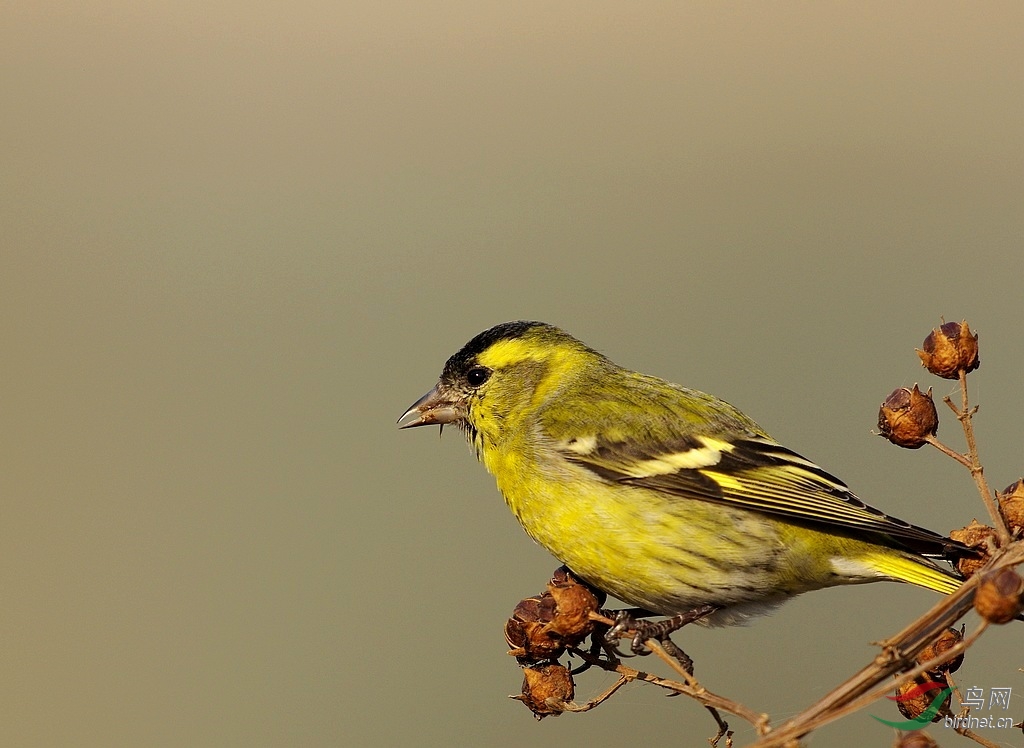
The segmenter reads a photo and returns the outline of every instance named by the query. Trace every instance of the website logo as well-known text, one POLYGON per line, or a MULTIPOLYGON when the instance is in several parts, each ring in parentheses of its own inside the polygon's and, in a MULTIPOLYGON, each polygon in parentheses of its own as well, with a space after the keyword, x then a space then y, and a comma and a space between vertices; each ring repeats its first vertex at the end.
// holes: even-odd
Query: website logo
MULTIPOLYGON (((898 721, 887 720, 871 715, 876 721, 898 730, 909 731, 920 729, 937 720, 944 703, 953 690, 944 683, 932 681, 917 685, 905 693, 898 696, 887 696, 889 700, 900 703, 918 699, 930 693, 937 692, 928 706, 916 717, 910 720, 898 721)), ((983 709, 1009 711, 1011 704, 1011 687, 995 687, 988 689, 988 699, 985 698, 985 689, 975 686, 966 689, 960 703, 968 710, 978 710, 983 709)), ((990 714, 986 715, 977 715, 965 714, 954 716, 947 712, 940 722, 944 727, 955 729, 969 728, 973 730, 986 728, 1001 729, 1021 729, 1024 722, 1018 724, 1013 718, 990 714)))
POLYGON ((905 693, 898 696, 886 696, 891 700, 897 702, 909 701, 935 690, 939 692, 924 711, 914 719, 902 721, 891 721, 872 715, 874 719, 881 723, 899 730, 915 730, 930 724, 938 714, 943 704, 952 692, 951 688, 942 683, 934 682, 927 682, 916 686, 905 693))

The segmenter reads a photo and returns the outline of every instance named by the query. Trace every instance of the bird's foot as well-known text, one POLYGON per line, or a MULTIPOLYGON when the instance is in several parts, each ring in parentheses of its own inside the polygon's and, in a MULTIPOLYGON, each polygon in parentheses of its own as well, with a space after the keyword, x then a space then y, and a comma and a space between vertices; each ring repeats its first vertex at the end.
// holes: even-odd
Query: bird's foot
POLYGON ((651 639, 661 642, 668 652, 678 660, 688 672, 692 672, 693 664, 691 659, 669 639, 670 634, 689 624, 704 618, 718 610, 718 606, 706 604, 680 614, 656 622, 637 620, 630 610, 619 611, 615 616, 615 623, 606 634, 606 640, 612 643, 632 632, 630 648, 634 655, 645 655, 650 653, 644 642, 651 639))

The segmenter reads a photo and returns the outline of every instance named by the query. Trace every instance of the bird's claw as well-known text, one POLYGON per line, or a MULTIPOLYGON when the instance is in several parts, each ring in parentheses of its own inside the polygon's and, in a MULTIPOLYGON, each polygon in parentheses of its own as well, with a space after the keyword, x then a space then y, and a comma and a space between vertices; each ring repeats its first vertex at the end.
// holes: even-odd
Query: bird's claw
POLYGON ((615 622, 605 635, 606 642, 613 647, 619 656, 643 656, 651 654, 651 650, 643 643, 652 636, 652 628, 657 629, 657 625, 650 622, 637 620, 629 611, 622 610, 615 613, 615 622), (616 645, 619 640, 626 637, 630 631, 634 632, 630 642, 631 655, 627 655, 618 650, 616 645))
POLYGON ((606 641, 612 644, 618 640, 627 636, 632 631, 630 650, 634 655, 643 656, 652 652, 644 643, 651 639, 662 642, 670 642, 669 635, 686 625, 704 618, 718 610, 717 606, 706 604, 664 620, 654 622, 638 620, 627 610, 618 611, 614 617, 615 622, 606 634, 606 641))

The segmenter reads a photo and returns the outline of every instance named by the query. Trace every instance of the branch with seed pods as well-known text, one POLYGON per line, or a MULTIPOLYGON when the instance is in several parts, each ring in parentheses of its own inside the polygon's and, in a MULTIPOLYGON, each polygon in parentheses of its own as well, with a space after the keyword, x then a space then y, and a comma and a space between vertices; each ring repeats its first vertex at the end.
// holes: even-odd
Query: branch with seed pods
MULTIPOLYGON (((513 698, 522 701, 538 719, 567 712, 588 712, 611 698, 625 684, 636 681, 691 697, 707 709, 715 721, 715 733, 707 739, 712 746, 734 747, 734 734, 723 714, 735 716, 751 724, 759 738, 751 746, 793 748, 809 733, 896 691, 899 710, 909 721, 931 715, 934 722, 952 715, 952 693, 959 693, 951 676, 962 664, 965 652, 989 627, 1020 619, 1024 610, 1024 581, 1016 569, 1024 560, 1024 478, 998 493, 990 488, 984 475, 972 421, 979 408, 969 403, 967 376, 980 366, 978 337, 965 322, 944 323, 929 334, 918 353, 924 367, 934 375, 959 382, 960 400, 943 399, 962 427, 967 451, 960 453, 937 439, 939 419, 931 389, 923 393, 918 386, 894 390, 881 405, 878 420, 879 434, 898 446, 914 450, 929 445, 968 469, 985 507, 989 524, 975 522, 951 533, 949 537, 977 551, 977 555, 959 559, 955 565, 965 579, 961 587, 893 636, 879 643, 879 651, 870 663, 803 711, 776 726, 766 714, 708 690, 693 677, 692 661, 667 635, 643 642, 672 672, 672 677, 662 677, 623 665, 614 640, 633 638, 635 631, 621 625, 622 617, 601 609, 605 595, 573 577, 564 566, 555 572, 544 593, 519 602, 505 628, 506 639, 524 675, 521 693, 513 698), (575 677, 593 667, 618 675, 613 685, 584 703, 575 702, 575 677), (982 621, 971 633, 955 625, 973 608, 982 621), (572 671, 559 661, 568 652, 583 663, 572 671), (937 706, 932 697, 937 686, 950 692, 937 706)), ((895 748, 934 748, 937 744, 927 734, 917 731, 898 736, 895 748)), ((996 745, 963 726, 954 731, 982 746, 996 745)))

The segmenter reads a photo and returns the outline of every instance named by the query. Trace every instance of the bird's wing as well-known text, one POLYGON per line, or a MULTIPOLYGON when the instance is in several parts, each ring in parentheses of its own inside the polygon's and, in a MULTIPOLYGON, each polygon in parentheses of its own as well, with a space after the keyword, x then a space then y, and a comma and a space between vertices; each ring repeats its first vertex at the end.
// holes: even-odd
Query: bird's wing
POLYGON ((908 549, 926 555, 943 556, 966 549, 955 541, 888 515, 868 505, 852 493, 845 484, 813 463, 770 439, 752 436, 728 440, 700 435, 680 438, 672 442, 640 445, 625 441, 605 441, 595 437, 564 441, 559 446, 565 458, 588 469, 605 480, 656 490, 669 494, 757 511, 781 517, 855 531, 889 536, 908 549))

